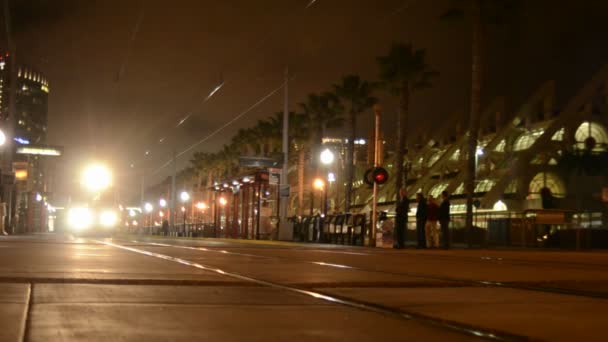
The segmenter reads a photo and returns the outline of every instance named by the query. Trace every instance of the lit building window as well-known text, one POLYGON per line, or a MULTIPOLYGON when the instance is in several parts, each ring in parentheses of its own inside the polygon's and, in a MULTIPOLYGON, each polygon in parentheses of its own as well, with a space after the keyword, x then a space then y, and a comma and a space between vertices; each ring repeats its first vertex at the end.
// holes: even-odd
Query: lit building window
POLYGON ((506 141, 507 140, 503 139, 496 145, 495 150, 497 152, 504 152, 505 150, 506 145, 506 141))
POLYGON ((521 151, 526 150, 531 147, 538 138, 544 133, 544 129, 536 129, 538 130, 533 130, 522 134, 517 138, 514 144, 513 149, 515 151, 521 151))
POLYGON ((551 192, 553 196, 558 197, 564 197, 566 193, 566 188, 563 182, 560 177, 553 173, 541 172, 536 175, 532 180, 529 185, 529 194, 528 198, 536 199, 540 198, 540 192, 542 188, 547 187, 551 192))
POLYGON ((462 213, 466 212, 466 204, 454 204, 450 205, 450 213, 462 213))
POLYGON ((598 152, 605 151, 608 144, 608 133, 606 129, 601 125, 597 123, 583 122, 577 129, 575 133, 576 149, 585 149, 585 142, 590 136, 595 140, 596 144, 593 150, 598 152))
POLYGON ((440 151, 438 151, 431 156, 427 164, 427 167, 432 167, 439 159, 443 154, 445 152, 442 150, 440 151))
POLYGON ((458 161, 460 159, 461 151, 460 149, 457 149, 450 158, 450 160, 454 161, 458 161))
POLYGON ((493 205, 493 210, 496 211, 507 211, 508 209, 505 203, 500 200, 493 205))
POLYGON ((477 184, 474 191, 476 193, 482 193, 490 191, 493 188, 496 183, 494 180, 488 179, 481 179, 477 184))
POLYGON ((553 141, 563 141, 564 134, 566 129, 562 128, 561 129, 555 132, 552 138, 553 141))
POLYGON ((432 187, 430 191, 429 190, 429 195, 434 197, 435 198, 439 198, 442 192, 448 187, 449 183, 447 182, 442 182, 444 183, 439 183, 432 187))
POLYGON ((462 195, 464 192, 464 183, 460 183, 460 184, 453 193, 453 195, 462 195))
POLYGON ((506 188, 504 193, 507 194, 513 194, 517 193, 517 180, 512 180, 506 188))

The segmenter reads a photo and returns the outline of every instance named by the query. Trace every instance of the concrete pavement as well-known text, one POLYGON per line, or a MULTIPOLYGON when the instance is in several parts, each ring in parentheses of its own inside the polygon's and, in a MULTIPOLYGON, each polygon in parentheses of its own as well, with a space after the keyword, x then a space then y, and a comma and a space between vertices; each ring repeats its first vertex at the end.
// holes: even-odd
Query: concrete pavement
POLYGON ((400 251, 316 245, 243 243, 237 241, 158 239, 134 237, 101 241, 49 235, 0 238, 0 295, 1 341, 76 341, 81 340, 102 341, 190 341, 194 340, 263 341, 287 340, 370 341, 506 339, 511 340, 606 340, 603 326, 608 320, 608 253, 588 253, 524 251, 422 251, 410 250, 400 251))

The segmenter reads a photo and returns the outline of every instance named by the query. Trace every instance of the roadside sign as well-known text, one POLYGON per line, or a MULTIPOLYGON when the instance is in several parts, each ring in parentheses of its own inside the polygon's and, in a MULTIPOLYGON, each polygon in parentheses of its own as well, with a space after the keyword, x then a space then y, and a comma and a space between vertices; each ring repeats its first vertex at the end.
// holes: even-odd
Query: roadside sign
POLYGON ((241 156, 239 159, 239 165, 243 167, 269 168, 278 168, 282 167, 283 160, 278 158, 258 157, 241 156))
POLYGON ((278 185, 279 183, 280 178, 280 174, 278 173, 270 173, 269 176, 269 182, 268 180, 269 185, 278 185))
POLYGON ((284 186, 283 186, 280 191, 280 196, 283 197, 289 197, 290 195, 290 186, 288 185, 284 186))

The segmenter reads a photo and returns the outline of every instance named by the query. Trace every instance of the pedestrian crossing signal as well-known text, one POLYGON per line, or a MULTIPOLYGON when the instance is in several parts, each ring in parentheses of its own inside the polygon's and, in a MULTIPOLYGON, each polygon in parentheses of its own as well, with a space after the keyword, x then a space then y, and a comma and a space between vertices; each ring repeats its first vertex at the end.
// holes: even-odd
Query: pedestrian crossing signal
POLYGON ((389 176, 387 170, 381 167, 376 167, 373 172, 373 178, 375 183, 379 185, 385 184, 388 180, 389 176))
POLYGON ((364 175, 364 182, 370 186, 374 184, 374 183, 380 185, 385 184, 388 180, 389 176, 387 170, 381 167, 374 167, 376 168, 371 168, 366 171, 364 175))

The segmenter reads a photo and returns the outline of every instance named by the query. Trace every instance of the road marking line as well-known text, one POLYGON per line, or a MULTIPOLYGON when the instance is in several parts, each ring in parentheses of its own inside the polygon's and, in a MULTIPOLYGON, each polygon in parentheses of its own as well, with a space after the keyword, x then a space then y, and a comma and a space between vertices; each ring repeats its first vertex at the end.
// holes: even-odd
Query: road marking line
POLYGON ((377 304, 360 302, 351 299, 341 298, 315 291, 306 290, 246 276, 232 272, 228 272, 218 268, 159 253, 151 252, 141 249, 121 245, 108 241, 93 240, 93 241, 113 247, 144 255, 178 263, 184 265, 253 283, 304 295, 329 302, 366 311, 388 315, 407 320, 419 322, 428 325, 449 330, 470 336, 474 336, 490 340, 501 341, 526 341, 530 338, 505 332, 495 332, 487 330, 486 331, 463 324, 430 317, 382 306, 377 304))

